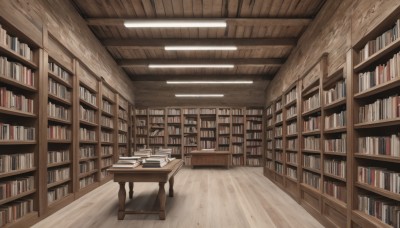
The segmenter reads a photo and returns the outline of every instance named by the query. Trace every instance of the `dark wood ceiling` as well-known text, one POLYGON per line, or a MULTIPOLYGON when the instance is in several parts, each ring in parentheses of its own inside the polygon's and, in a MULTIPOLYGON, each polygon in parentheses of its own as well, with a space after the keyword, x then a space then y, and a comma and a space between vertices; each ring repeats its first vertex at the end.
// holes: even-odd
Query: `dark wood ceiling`
POLYGON ((71 0, 82 17, 86 19, 87 23, 98 38, 116 61, 135 82, 135 89, 136 105, 141 106, 208 105, 259 106, 264 104, 264 91, 268 83, 284 63, 295 46, 299 38, 325 2, 325 0, 71 0), (167 29, 151 28, 125 28, 123 24, 125 19, 165 19, 226 19, 227 28, 172 28, 167 29), (218 80, 231 79, 256 80, 253 85, 236 86, 226 85, 202 86, 198 87, 188 86, 166 85, 164 81, 173 79, 190 80, 213 79, 218 80), (224 63, 235 64, 234 69, 148 69, 149 63, 224 63), (164 45, 228 45, 237 45, 238 51, 164 51, 164 45), (183 92, 224 93, 225 98, 202 100, 184 100, 174 98, 174 94, 183 92))

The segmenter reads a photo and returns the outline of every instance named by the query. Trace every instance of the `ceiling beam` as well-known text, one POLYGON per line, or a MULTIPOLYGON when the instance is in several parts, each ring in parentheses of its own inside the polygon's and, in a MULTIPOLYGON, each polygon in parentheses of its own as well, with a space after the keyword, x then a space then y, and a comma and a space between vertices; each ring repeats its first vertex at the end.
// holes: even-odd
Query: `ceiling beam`
POLYGON ((292 47, 296 45, 298 39, 292 38, 283 38, 251 39, 220 38, 206 39, 185 39, 168 38, 164 39, 105 39, 101 41, 104 46, 109 47, 115 47, 125 49, 150 49, 152 48, 157 49, 164 48, 164 46, 211 46, 232 45, 236 46, 240 49, 252 49, 268 47, 285 46, 292 47))
POLYGON ((171 20, 189 20, 204 21, 217 20, 215 19, 222 20, 226 20, 228 27, 229 25, 240 26, 289 26, 294 27, 303 26, 307 26, 311 23, 312 19, 308 18, 156 18, 158 19, 150 18, 93 18, 89 18, 85 20, 89 26, 123 26, 124 22, 128 20, 131 21, 155 21, 164 20, 162 21, 171 20))
POLYGON ((275 75, 186 75, 166 74, 164 74, 159 75, 130 75, 131 80, 134 81, 156 81, 177 80, 251 80, 255 81, 268 80, 272 80, 274 76, 275 75))
POLYGON ((255 66, 281 66, 285 61, 285 59, 277 58, 247 58, 245 59, 123 59, 117 60, 118 65, 122 67, 140 67, 147 66, 150 64, 232 64, 236 65, 255 66))

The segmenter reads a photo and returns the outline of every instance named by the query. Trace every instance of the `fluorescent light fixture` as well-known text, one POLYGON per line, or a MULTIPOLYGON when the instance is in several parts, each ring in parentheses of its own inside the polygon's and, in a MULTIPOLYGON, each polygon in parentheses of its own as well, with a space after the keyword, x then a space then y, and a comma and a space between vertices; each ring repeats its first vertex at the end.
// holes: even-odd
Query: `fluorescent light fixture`
POLYGON ((225 20, 170 20, 167 19, 163 20, 128 20, 124 22, 124 26, 128 28, 224 28, 228 25, 227 24, 225 20))
POLYGON ((167 84, 251 84, 254 82, 252 81, 166 81, 167 84))
POLYGON ((234 68, 234 65, 232 64, 149 64, 148 67, 151 68, 234 68))
POLYGON ((175 97, 188 98, 206 98, 210 97, 211 98, 215 98, 224 97, 224 94, 175 94, 175 97))
POLYGON ((232 51, 237 50, 237 47, 235 46, 165 46, 164 49, 168 51, 204 51, 215 50, 228 51, 232 51))

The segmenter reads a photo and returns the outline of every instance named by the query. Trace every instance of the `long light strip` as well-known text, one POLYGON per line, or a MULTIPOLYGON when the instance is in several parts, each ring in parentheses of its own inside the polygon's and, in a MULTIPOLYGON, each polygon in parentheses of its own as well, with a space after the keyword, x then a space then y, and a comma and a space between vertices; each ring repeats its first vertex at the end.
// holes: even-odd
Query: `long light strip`
POLYGON ((237 50, 237 47, 235 46, 165 46, 164 49, 168 51, 205 51, 216 50, 229 51, 233 51, 237 50))
POLYGON ((175 97, 186 98, 206 98, 210 97, 211 98, 215 98, 224 97, 224 94, 175 94, 175 97))
POLYGON ((234 68, 234 65, 232 64, 149 64, 148 67, 151 68, 234 68))
POLYGON ((128 28, 224 28, 228 25, 227 24, 225 20, 134 20, 130 21, 128 20, 124 22, 124 26, 128 28))
POLYGON ((251 84, 254 82, 252 81, 166 81, 167 84, 251 84))

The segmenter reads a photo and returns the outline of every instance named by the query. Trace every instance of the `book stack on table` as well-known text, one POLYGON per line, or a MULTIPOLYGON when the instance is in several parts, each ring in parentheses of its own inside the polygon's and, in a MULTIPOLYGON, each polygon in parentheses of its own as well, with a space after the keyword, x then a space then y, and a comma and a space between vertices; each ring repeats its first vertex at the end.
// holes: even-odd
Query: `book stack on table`
POLYGON ((159 168, 163 167, 168 164, 168 162, 173 160, 176 158, 168 158, 168 156, 166 155, 153 155, 148 158, 146 158, 142 160, 143 166, 143 168, 159 168))
POLYGON ((141 157, 135 156, 131 156, 133 157, 119 157, 119 159, 117 163, 115 164, 113 164, 112 168, 134 168, 140 165, 141 163, 141 157))
POLYGON ((150 149, 141 149, 143 150, 136 151, 134 152, 134 156, 138 156, 143 158, 148 157, 150 157, 152 150, 150 149))

